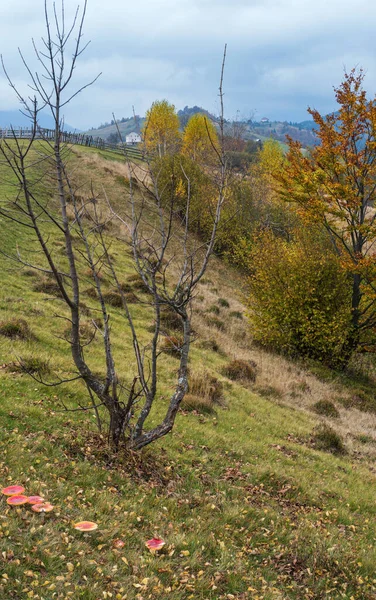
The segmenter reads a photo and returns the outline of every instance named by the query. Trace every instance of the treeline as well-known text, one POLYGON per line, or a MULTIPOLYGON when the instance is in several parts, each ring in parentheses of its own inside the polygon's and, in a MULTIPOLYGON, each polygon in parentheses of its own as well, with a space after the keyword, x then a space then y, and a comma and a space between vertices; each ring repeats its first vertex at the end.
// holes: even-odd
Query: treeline
POLYGON ((205 239, 213 220, 213 200, 216 196, 215 173, 219 152, 224 151, 227 173, 226 198, 216 242, 216 251, 243 271, 246 284, 250 333, 256 341, 270 348, 287 353, 312 357, 335 367, 346 367, 355 353, 374 352, 376 345, 376 263, 375 259, 376 213, 373 205, 376 193, 376 100, 368 100, 362 86, 364 73, 351 70, 335 93, 339 111, 323 118, 316 110, 309 110, 315 124, 320 144, 307 153, 298 141, 289 140, 289 150, 286 157, 277 142, 270 140, 262 145, 227 134, 218 140, 217 127, 203 114, 194 114, 188 121, 182 134, 179 130, 179 120, 173 106, 164 101, 153 105, 147 115, 144 133, 146 147, 152 154, 162 185, 164 203, 174 202, 177 216, 183 220, 188 209, 191 215, 191 228, 205 239))

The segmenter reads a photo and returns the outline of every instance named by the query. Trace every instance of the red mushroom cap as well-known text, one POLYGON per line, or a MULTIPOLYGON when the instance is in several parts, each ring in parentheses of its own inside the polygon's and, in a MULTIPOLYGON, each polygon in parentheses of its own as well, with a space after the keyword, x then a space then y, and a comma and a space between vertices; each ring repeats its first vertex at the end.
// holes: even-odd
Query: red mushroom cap
POLYGON ((152 538, 145 543, 149 550, 154 553, 155 552, 159 550, 165 545, 165 541, 163 539, 159 538, 152 538))
POLYGON ((120 549, 121 549, 125 546, 125 542, 123 540, 119 539, 115 539, 112 544, 113 548, 120 549))
POLYGON ((40 502, 35 504, 31 507, 34 512, 43 513, 52 511, 54 508, 54 506, 48 502, 45 502, 43 503, 40 502))
POLYGON ((34 505, 38 504, 46 502, 44 501, 46 500, 42 497, 37 495, 33 496, 29 496, 28 499, 28 503, 34 505))
POLYGON ((98 528, 98 526, 96 523, 88 521, 83 521, 74 524, 74 528, 80 531, 92 531, 98 528))
POLYGON ((7 498, 7 502, 9 505, 16 506, 26 504, 28 501, 28 497, 20 494, 18 495, 14 495, 10 496, 7 498))
POLYGON ((3 494, 9 496, 11 496, 19 494, 23 494, 23 493, 25 490, 25 488, 19 485, 14 485, 2 489, 1 492, 3 494))

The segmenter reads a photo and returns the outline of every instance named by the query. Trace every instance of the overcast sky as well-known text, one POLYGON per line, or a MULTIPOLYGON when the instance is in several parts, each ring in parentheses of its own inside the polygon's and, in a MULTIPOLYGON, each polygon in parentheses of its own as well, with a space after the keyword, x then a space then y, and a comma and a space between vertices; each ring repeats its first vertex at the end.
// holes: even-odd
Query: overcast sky
MULTIPOLYGON (((354 66, 362 66, 366 73, 365 87, 371 95, 376 91, 376 57, 375 46, 376 2, 371 0, 185 0, 89 0, 84 31, 86 41, 92 40, 76 69, 76 83, 85 82, 101 71, 102 75, 95 85, 81 94, 66 109, 66 121, 81 130, 110 120, 113 110, 117 117, 132 116, 132 104, 141 116, 154 100, 166 98, 179 109, 185 106, 200 105, 218 114, 218 83, 224 43, 229 45, 224 84, 226 117, 236 116, 290 120, 305 120, 307 105, 325 113, 335 109, 333 90, 342 80, 344 69, 350 70, 354 66)), ((33 65, 31 37, 38 43, 44 31, 44 0, 0 0, 0 50, 12 78, 23 90, 27 79, 16 50, 19 45, 33 65)), ((17 108, 17 102, 4 77, 0 73, 0 111, 17 108)), ((65 0, 66 14, 71 17, 77 4, 75 0, 65 0)))

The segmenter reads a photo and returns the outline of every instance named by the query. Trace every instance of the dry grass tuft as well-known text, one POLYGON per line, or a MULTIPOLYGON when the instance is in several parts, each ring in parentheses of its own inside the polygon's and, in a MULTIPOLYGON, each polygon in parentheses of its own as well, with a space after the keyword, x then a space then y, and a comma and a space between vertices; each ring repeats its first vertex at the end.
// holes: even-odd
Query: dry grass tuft
POLYGON ((314 404, 312 408, 317 414, 331 418, 339 418, 340 414, 335 405, 331 401, 327 400, 320 400, 314 404))
POLYGON ((223 383, 209 372, 205 371, 206 372, 191 374, 189 378, 189 392, 193 395, 207 400, 214 404, 222 404, 224 399, 223 388, 223 383))
POLYGON ((178 313, 175 312, 171 307, 167 306, 163 306, 160 313, 161 321, 161 328, 168 330, 178 330, 178 331, 182 329, 182 321, 178 313))
POLYGON ((221 314, 220 313, 220 309, 217 305, 213 305, 208 308, 208 313, 213 313, 217 315, 221 314))
POLYGON ((124 293, 124 295, 125 301, 130 304, 134 303, 138 303, 140 301, 136 294, 132 291, 124 293))
POLYGON ((149 293, 149 290, 147 286, 140 275, 137 273, 128 277, 128 283, 130 283, 133 289, 144 293, 149 293))
POLYGON ((46 278, 47 279, 41 279, 36 283, 34 284, 33 289, 34 291, 48 294, 57 297, 61 297, 61 292, 59 287, 57 283, 56 282, 46 278))
POLYGON ((342 439, 342 438, 333 428, 326 424, 322 423, 315 428, 313 435, 313 442, 316 448, 320 450, 326 451, 331 453, 339 455, 343 455, 347 453, 347 451, 342 439))
POLYGON ((49 361, 44 359, 39 356, 30 356, 28 357, 21 357, 19 363, 12 363, 12 371, 16 372, 32 374, 42 376, 50 373, 51 369, 49 361))
POLYGON ((181 410, 196 412, 202 414, 215 414, 216 412, 215 407, 209 399, 198 396, 191 394, 186 394, 181 404, 181 410))
POLYGON ((112 290, 103 294, 103 299, 105 303, 111 306, 119 308, 123 306, 123 302, 121 294, 116 290, 112 290))
POLYGON ((227 365, 223 370, 224 375, 230 379, 236 381, 247 381, 256 382, 257 364, 253 361, 246 361, 238 359, 235 359, 227 365))
POLYGON ((28 324, 26 320, 13 318, 7 321, 0 321, 0 335, 8 338, 13 339, 27 340, 33 338, 32 333, 28 324))
POLYGON ((165 336, 161 344, 161 350, 166 353, 179 359, 181 355, 181 349, 183 342, 182 338, 175 336, 165 336))
MULTIPOLYGON (((93 279, 94 279, 94 272, 91 268, 87 268, 84 274, 84 275, 93 279)), ((104 280, 104 276, 102 272, 98 271, 95 272, 97 278, 102 281, 104 280)))
POLYGON ((206 319, 208 325, 217 329, 221 331, 225 331, 225 322, 219 318, 215 316, 207 316, 206 319))
POLYGON ((242 320, 243 319, 243 315, 242 312, 238 311, 232 311, 229 313, 229 317, 230 317, 242 320))
POLYGON ((217 341, 214 339, 206 339, 204 340, 200 340, 198 344, 199 347, 206 350, 210 350, 217 353, 222 353, 221 348, 217 341))
POLYGON ((228 308, 230 307, 230 304, 227 299, 223 298, 219 298, 218 301, 218 303, 221 307, 228 308))

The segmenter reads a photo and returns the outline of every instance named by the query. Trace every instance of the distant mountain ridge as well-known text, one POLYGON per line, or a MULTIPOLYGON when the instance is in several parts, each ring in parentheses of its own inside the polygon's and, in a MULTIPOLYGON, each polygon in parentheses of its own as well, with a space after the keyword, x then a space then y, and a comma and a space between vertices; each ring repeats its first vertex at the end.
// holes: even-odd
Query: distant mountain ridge
MULTIPOLYGON (((273 138, 282 143, 286 143, 286 134, 296 141, 300 141, 304 147, 315 146, 318 141, 315 131, 317 127, 313 120, 307 120, 302 122, 270 121, 266 118, 258 122, 250 120, 246 121, 236 120, 237 130, 241 132, 241 137, 246 140, 251 140, 273 138)), ((203 108, 196 105, 192 107, 186 106, 182 109, 177 111, 180 122, 181 129, 183 130, 191 116, 198 113, 203 114, 215 124, 219 124, 219 118, 203 108)), ((117 127, 113 121, 110 123, 101 124, 99 127, 90 129, 86 133, 94 137, 99 137, 105 140, 115 143, 119 141, 117 127)), ((118 127, 122 138, 133 131, 140 132, 145 122, 145 118, 140 117, 136 115, 136 117, 123 118, 118 121, 118 127)), ((225 128, 226 134, 231 135, 231 131, 233 123, 231 120, 225 120, 225 128)))
MULTIPOLYGON (((0 128, 6 128, 11 126, 15 128, 24 127, 31 127, 30 119, 18 110, 10 111, 0 111, 0 128)), ((54 129, 55 125, 52 116, 47 113, 40 113, 38 121, 40 127, 50 129, 54 129)), ((80 131, 76 128, 74 128, 68 124, 64 123, 63 130, 69 132, 80 131)))

